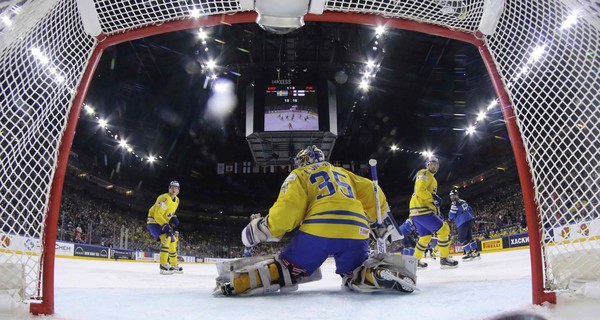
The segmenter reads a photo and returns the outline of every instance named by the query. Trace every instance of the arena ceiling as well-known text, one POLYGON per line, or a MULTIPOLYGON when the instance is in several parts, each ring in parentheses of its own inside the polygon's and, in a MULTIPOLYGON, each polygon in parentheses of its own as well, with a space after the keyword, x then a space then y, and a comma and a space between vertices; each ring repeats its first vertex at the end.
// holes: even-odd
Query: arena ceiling
POLYGON ((200 194, 216 179, 225 179, 216 174, 217 163, 253 161, 245 135, 246 111, 243 91, 259 75, 272 78, 311 79, 324 78, 337 85, 338 137, 330 157, 331 161, 365 161, 373 157, 379 160, 382 185, 393 185, 408 193, 412 191, 412 175, 424 165, 421 151, 430 150, 441 159, 441 168, 437 178, 442 184, 473 175, 513 156, 499 107, 486 109, 496 96, 477 48, 462 42, 410 31, 388 29, 377 38, 375 27, 338 23, 308 22, 303 28, 285 35, 270 34, 255 24, 222 25, 202 29, 206 39, 200 39, 198 29, 179 31, 126 42, 106 49, 98 65, 86 99, 86 105, 94 107, 95 117, 82 111, 72 151, 109 168, 115 168, 118 161, 124 164, 121 168, 130 178, 144 180, 146 184, 164 187, 165 181, 177 179, 188 185, 197 185, 196 192, 200 194), (239 103, 232 113, 219 122, 206 117, 206 101, 211 95, 211 74, 230 79, 235 85, 239 103), (368 59, 381 63, 366 93, 359 88, 368 59), (151 166, 119 148, 118 140, 123 138, 141 158, 152 153, 160 158, 151 166), (487 111, 486 118, 477 122, 475 134, 467 135, 464 130, 476 122, 480 111, 487 111), (106 119, 111 133, 99 128, 96 116, 106 119), (215 69, 206 67, 209 60, 215 60, 215 69), (400 149, 392 152, 392 144, 400 149))

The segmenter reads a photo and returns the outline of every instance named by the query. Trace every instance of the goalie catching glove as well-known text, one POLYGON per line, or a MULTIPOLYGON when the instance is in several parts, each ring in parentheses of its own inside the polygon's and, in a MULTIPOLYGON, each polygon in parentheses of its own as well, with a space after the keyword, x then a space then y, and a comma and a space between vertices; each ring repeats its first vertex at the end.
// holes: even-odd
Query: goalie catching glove
POLYGON ((253 215, 255 217, 243 230, 241 236, 243 244, 247 247, 252 247, 262 242, 276 242, 281 239, 272 237, 267 225, 268 215, 264 217, 253 215))

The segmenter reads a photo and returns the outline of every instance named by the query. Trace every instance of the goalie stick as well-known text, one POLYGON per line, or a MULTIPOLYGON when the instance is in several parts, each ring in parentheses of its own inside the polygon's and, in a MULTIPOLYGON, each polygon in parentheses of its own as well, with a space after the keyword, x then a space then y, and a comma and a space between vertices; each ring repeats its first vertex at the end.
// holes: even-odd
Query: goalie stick
MULTIPOLYGON (((378 183, 377 172, 376 168, 377 160, 375 159, 369 159, 369 163, 371 170, 374 189, 375 194, 377 218, 377 228, 382 228, 383 226, 382 216, 380 204, 380 198, 378 188, 378 183)), ((377 253, 386 253, 386 249, 385 238, 375 233, 377 245, 377 253)))

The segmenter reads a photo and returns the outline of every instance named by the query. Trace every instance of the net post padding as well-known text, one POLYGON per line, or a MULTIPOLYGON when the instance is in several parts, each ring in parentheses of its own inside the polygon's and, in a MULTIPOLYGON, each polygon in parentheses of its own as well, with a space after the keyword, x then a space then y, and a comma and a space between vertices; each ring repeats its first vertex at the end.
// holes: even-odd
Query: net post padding
POLYGON ((544 271, 541 241, 540 226, 537 207, 534 200, 534 192, 531 173, 526 160, 526 154, 516 120, 512 105, 488 48, 480 45, 479 49, 491 79, 499 101, 513 151, 516 163, 522 190, 528 229, 532 279, 532 300, 534 304, 541 304, 545 302, 556 303, 556 294, 552 292, 547 294, 544 290, 544 271))

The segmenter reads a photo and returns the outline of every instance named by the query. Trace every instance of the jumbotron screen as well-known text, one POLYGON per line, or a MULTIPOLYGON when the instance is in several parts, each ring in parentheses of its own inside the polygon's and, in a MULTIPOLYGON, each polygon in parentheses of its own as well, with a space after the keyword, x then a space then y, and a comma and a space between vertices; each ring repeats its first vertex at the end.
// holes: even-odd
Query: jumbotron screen
POLYGON ((300 86, 286 85, 284 86, 270 86, 266 87, 265 102, 264 131, 319 131, 317 91, 314 86, 300 86))

